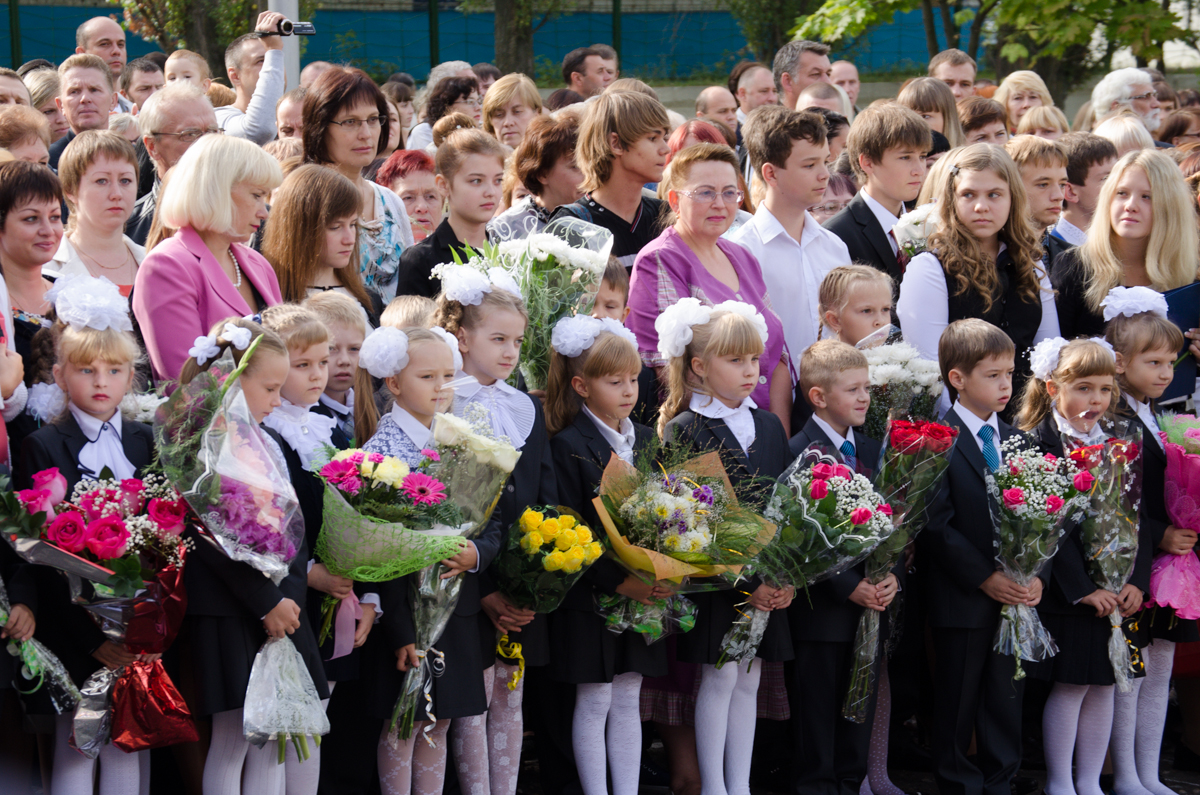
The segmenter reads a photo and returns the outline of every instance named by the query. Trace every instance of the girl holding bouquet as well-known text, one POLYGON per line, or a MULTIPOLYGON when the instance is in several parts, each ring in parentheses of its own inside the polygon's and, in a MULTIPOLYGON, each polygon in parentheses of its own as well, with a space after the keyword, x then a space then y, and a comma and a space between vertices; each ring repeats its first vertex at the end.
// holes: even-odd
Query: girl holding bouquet
MULTIPOLYGON (((402 330, 385 326, 369 335, 360 354, 360 365, 373 376, 382 379, 394 402, 363 450, 398 458, 410 467, 419 466, 432 442, 434 414, 447 409, 451 395, 445 385, 452 381, 460 361, 456 340, 443 330, 412 327, 402 330)), ((468 583, 478 579, 476 574, 468 573, 455 615, 449 621, 435 648, 445 653, 445 672, 433 679, 432 690, 436 721, 430 728, 428 718, 416 721, 408 740, 398 739, 393 748, 388 722, 378 740, 377 755, 381 781, 386 792, 437 795, 442 790, 446 759, 446 734, 453 718, 475 715, 487 710, 480 669, 484 651, 479 645, 477 588, 472 589, 474 604, 464 603, 468 583)), ((379 640, 369 644, 364 665, 365 689, 375 718, 390 719, 407 671, 419 663, 408 576, 379 584, 384 601, 379 640)), ((485 537, 468 542, 468 549, 452 560, 459 570, 473 570, 490 560, 497 548, 485 532, 485 537)))
MULTIPOLYGON (((759 385, 759 360, 766 348, 767 326, 763 316, 749 304, 729 301, 707 308, 694 298, 685 298, 668 308, 656 322, 660 355, 668 361, 668 393, 660 411, 659 430, 665 444, 681 444, 719 453, 738 497, 752 505, 766 501, 765 483, 778 477, 791 462, 787 437, 776 415, 758 408, 750 395, 759 385)), ((695 726, 703 795, 747 795, 757 707, 757 691, 762 667, 751 660, 745 665, 727 664, 717 669, 723 639, 738 617, 744 591, 749 593, 749 607, 773 613, 757 653, 762 660, 783 662, 793 658, 785 611, 794 596, 793 588, 775 588, 755 578, 730 590, 693 594, 698 610, 695 628, 677 639, 678 660, 701 665, 701 683, 696 705, 695 726)))
MULTIPOLYGON (((664 676, 667 672, 666 644, 647 645, 642 636, 630 630, 618 635, 607 630, 594 605, 597 594, 618 594, 645 604, 670 593, 645 581, 604 557, 589 568, 567 595, 560 610, 549 614, 551 675, 558 681, 575 687, 575 705, 571 735, 575 761, 585 795, 607 795, 606 770, 612 769, 614 795, 637 795, 641 751, 640 690, 643 676, 664 676)), ((641 364, 634 335, 615 320, 578 316, 563 319, 555 326, 546 404, 547 424, 554 435, 550 442, 562 504, 578 509, 588 527, 602 527, 593 503, 605 468, 614 454, 631 465, 652 441, 653 431, 628 419, 637 401, 641 364)))
MULTIPOLYGON (((560 503, 541 402, 505 383, 516 367, 529 316, 513 279, 493 269, 490 284, 465 268, 454 267, 442 275, 443 292, 438 301, 437 323, 457 338, 462 356, 462 376, 472 376, 476 382, 456 389, 453 414, 465 417, 485 408, 495 437, 504 437, 522 453, 493 513, 505 532, 520 532, 513 528, 528 506, 560 503)), ((454 755, 464 791, 509 795, 515 794, 523 729, 522 706, 525 676, 514 682, 519 666, 495 655, 496 631, 517 633, 527 667, 545 666, 550 662, 546 617, 513 605, 493 586, 484 566, 479 577, 467 580, 478 585, 479 642, 484 654, 484 685, 489 697, 486 714, 460 721, 453 728, 454 755)), ((469 615, 466 582, 458 615, 469 615)))
MULTIPOLYGON (((268 638, 289 636, 302 656, 320 699, 328 699, 326 679, 313 628, 302 606, 307 596, 308 551, 303 540, 290 562, 288 573, 278 585, 248 563, 235 560, 210 541, 188 530, 195 547, 184 573, 189 598, 184 631, 191 641, 188 657, 193 665, 196 691, 192 706, 195 715, 212 717, 212 740, 204 766, 203 787, 204 795, 224 795, 280 791, 286 768, 278 764, 278 748, 272 743, 254 748, 243 733, 243 708, 250 675, 258 650, 268 638)), ((260 425, 282 404, 281 393, 291 370, 288 348, 279 335, 250 320, 234 317, 219 322, 192 350, 192 357, 184 364, 179 381, 185 386, 229 352, 235 365, 239 365, 255 339, 261 337, 239 379, 247 410, 264 436, 266 449, 275 451, 278 466, 287 468, 285 474, 302 469, 298 455, 274 432, 260 425)), ((313 784, 319 767, 319 749, 303 764, 312 766, 313 784)))
MULTIPOLYGON (((1046 789, 1049 795, 1101 795, 1099 780, 1107 751, 1112 722, 1115 677, 1108 646, 1114 629, 1109 617, 1117 609, 1126 618, 1141 609, 1143 590, 1149 589, 1149 561, 1135 569, 1130 580, 1118 593, 1096 586, 1084 563, 1093 554, 1083 540, 1079 523, 1070 528, 1053 559, 1051 583, 1038 607, 1039 617, 1058 645, 1058 654, 1030 667, 1033 675, 1054 682, 1044 710, 1044 743, 1049 782, 1046 789), (1072 757, 1075 750, 1075 778, 1072 784, 1072 757)), ((1042 452, 1062 457, 1078 446, 1103 445, 1108 435, 1100 423, 1116 404, 1116 358, 1106 342, 1094 339, 1065 340, 1057 336, 1038 344, 1031 355, 1032 377, 1026 384, 1019 415, 1019 427, 1035 437, 1042 452)))
MULTIPOLYGON (((135 366, 141 355, 128 314, 128 304, 110 281, 77 275, 51 293, 62 328, 57 338, 54 377, 67 399, 67 409, 54 421, 25 438, 16 479, 21 488, 45 488, 32 480, 35 474, 54 467, 66 481, 60 485, 68 497, 83 478, 98 479, 106 467, 119 479, 139 477, 154 458, 153 434, 147 425, 122 419, 119 404, 133 384, 135 366)), ((49 568, 33 566, 38 584, 40 618, 35 636, 60 658, 76 685, 82 685, 101 665, 116 671, 139 658, 124 646, 108 640, 83 608, 72 603, 66 578, 49 568)), ((69 712, 56 717, 53 778, 55 794, 91 795, 96 763, 100 765, 100 786, 103 792, 134 795, 148 787, 149 752, 126 753, 110 743, 103 746, 96 760, 86 757, 69 746, 74 715, 69 712)))
MULTIPOLYGON (((1116 350, 1118 383, 1121 391, 1119 412, 1141 424, 1143 439, 1143 476, 1140 509, 1140 537, 1145 539, 1148 553, 1194 554, 1195 534, 1173 526, 1166 505, 1166 455, 1153 403, 1173 380, 1173 363, 1184 344, 1183 333, 1167 318, 1167 302, 1159 292, 1147 287, 1115 287, 1104 301, 1105 337, 1116 350)), ((1172 791, 1159 780, 1159 760, 1167 709, 1176 642, 1200 641, 1195 621, 1173 621, 1173 610, 1157 607, 1143 613, 1136 622, 1146 676, 1134 680, 1130 693, 1117 693, 1112 738, 1114 788, 1118 795, 1169 795, 1172 791)))

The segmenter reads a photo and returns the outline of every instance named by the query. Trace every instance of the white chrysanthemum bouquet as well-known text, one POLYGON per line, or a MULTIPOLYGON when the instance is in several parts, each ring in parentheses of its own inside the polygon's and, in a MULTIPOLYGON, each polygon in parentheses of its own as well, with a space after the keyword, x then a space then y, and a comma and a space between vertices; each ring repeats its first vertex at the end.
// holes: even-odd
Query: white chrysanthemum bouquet
POLYGON ((943 388, 938 363, 922 358, 915 347, 908 343, 901 341, 862 349, 869 366, 871 401, 862 431, 869 438, 883 439, 888 429, 889 415, 895 412, 926 420, 936 420, 936 407, 943 388))

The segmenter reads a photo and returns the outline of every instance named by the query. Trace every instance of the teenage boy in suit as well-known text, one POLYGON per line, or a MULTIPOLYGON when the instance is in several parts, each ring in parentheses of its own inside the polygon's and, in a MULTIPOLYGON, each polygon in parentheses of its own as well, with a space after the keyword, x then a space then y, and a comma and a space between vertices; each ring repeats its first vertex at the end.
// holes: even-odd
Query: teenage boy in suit
MULTIPOLYGON (((860 724, 845 720, 841 713, 850 678, 858 623, 864 610, 884 611, 897 594, 898 582, 894 573, 875 585, 865 578, 865 563, 808 589, 808 598, 796 598, 788 609, 795 661, 790 692, 795 748, 794 795, 857 795, 866 773, 872 718, 860 724)), ((801 431, 789 441, 792 455, 797 457, 812 444, 838 455, 846 465, 867 475, 877 465, 881 443, 854 431, 864 423, 870 400, 868 363, 862 352, 838 340, 822 340, 811 345, 800 359, 800 384, 815 411, 801 431)))
POLYGON ((1010 402, 1015 348, 1010 338, 999 328, 980 319, 963 319, 950 324, 939 339, 939 359, 943 381, 953 402, 942 422, 959 430, 958 441, 941 489, 930 505, 928 524, 917 540, 936 661, 933 728, 931 746, 938 787, 942 795, 1011 795, 1011 782, 1021 762, 1021 709, 1024 680, 1014 681, 1015 659, 993 651, 1002 605, 1038 605, 1044 584, 1040 578, 1024 588, 999 571, 995 557, 995 529, 984 475, 1002 466, 1001 443, 1020 433, 997 416, 1010 402), (966 755, 974 733, 978 751, 973 760, 966 755))

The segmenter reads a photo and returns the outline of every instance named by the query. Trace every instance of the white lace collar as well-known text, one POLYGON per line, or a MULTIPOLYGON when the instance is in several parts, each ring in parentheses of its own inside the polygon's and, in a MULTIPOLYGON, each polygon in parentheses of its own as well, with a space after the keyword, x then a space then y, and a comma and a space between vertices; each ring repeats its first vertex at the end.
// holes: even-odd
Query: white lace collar
MULTIPOLYGON (((454 414, 461 416, 468 405, 473 402, 478 402, 488 409, 493 430, 497 437, 506 437, 517 450, 522 449, 532 430, 536 417, 536 409, 530 396, 499 380, 487 387, 475 380, 455 388, 454 414)), ((455 378, 466 379, 473 377, 460 370, 455 378)))
POLYGON ((409 439, 416 448, 421 449, 428 447, 432 434, 432 429, 428 428, 411 414, 397 403, 393 403, 390 414, 397 426, 409 439))
POLYGON ((282 405, 274 410, 265 420, 263 424, 278 433, 298 454, 304 469, 311 472, 315 470, 315 465, 325 457, 324 446, 332 446, 332 432, 337 423, 337 419, 310 410, 312 406, 300 406, 283 399, 282 405))
POLYGON ((695 413, 713 419, 723 420, 733 433, 742 449, 743 453, 747 453, 755 438, 754 420, 751 410, 757 408, 755 401, 749 397, 745 398, 737 408, 730 408, 718 399, 696 393, 692 393, 688 409, 695 413))

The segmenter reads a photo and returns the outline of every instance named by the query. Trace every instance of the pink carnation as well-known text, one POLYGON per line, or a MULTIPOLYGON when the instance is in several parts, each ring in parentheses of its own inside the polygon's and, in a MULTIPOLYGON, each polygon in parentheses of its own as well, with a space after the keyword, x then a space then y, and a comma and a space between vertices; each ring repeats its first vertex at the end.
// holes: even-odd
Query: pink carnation
POLYGON ((385 457, 383 454, 376 452, 372 452, 367 455, 367 460, 372 463, 377 464, 382 463, 385 457))
POLYGON ((814 500, 819 500, 825 498, 828 494, 828 487, 826 481, 822 480, 812 480, 810 487, 810 497, 814 500))
POLYGON ((88 550, 101 559, 109 559, 121 557, 125 551, 130 534, 123 521, 118 517, 109 515, 91 522, 87 525, 86 532, 87 536, 86 543, 88 550))
POLYGON ((861 525, 867 523, 871 518, 873 514, 870 508, 861 507, 855 509, 851 512, 850 519, 853 526, 861 525))
POLYGON ((421 454, 428 459, 433 462, 440 462, 440 454, 436 450, 432 449, 421 449, 421 454))
POLYGON ((1025 496, 1022 489, 1018 488, 1011 488, 1003 491, 1002 495, 1004 506, 1009 508, 1013 508, 1025 504, 1025 496))
POLYGON ((50 468, 34 474, 32 478, 34 489, 49 491, 52 505, 57 505, 65 499, 68 487, 68 483, 66 479, 57 468, 50 468))

